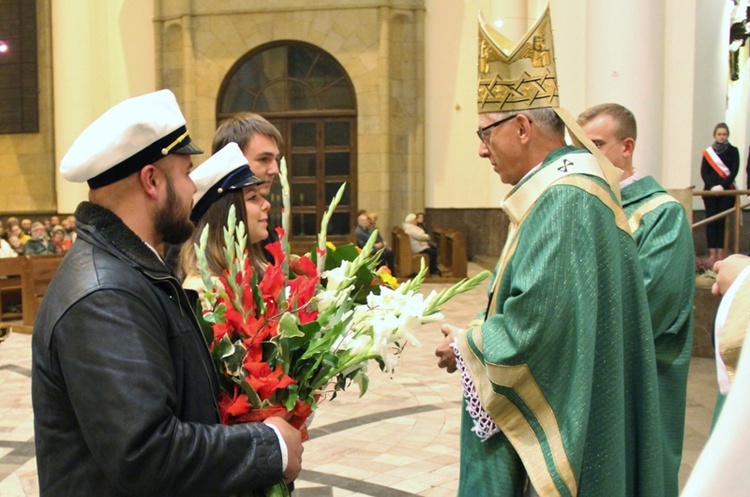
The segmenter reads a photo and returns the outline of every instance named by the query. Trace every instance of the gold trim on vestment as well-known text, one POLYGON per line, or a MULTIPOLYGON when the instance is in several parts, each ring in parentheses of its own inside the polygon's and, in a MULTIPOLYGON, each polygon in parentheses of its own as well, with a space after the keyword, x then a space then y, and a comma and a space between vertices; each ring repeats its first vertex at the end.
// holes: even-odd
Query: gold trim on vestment
POLYGON ((501 204, 501 208, 507 213, 513 222, 520 226, 528 213, 541 195, 549 186, 560 178, 574 174, 584 174, 598 177, 607 181, 597 161, 592 155, 582 152, 577 152, 565 155, 537 171, 519 186, 508 194, 501 204))
POLYGON ((635 233, 640 226, 641 221, 644 216, 653 210, 660 206, 670 202, 680 203, 675 198, 668 194, 664 193, 649 200, 636 209, 631 215, 629 219, 629 226, 631 233, 635 234, 635 233))
POLYGON ((517 244, 517 240, 515 236, 517 229, 512 222, 508 234, 508 239, 505 245, 497 266, 497 272, 493 283, 491 296, 487 316, 491 315, 496 304, 500 280, 503 273, 508 262, 516 250, 517 244))
POLYGON ((726 367, 727 374, 730 382, 733 382, 744 340, 747 333, 750 329, 750 313, 747 308, 750 301, 750 278, 746 278, 735 295, 726 318, 724 326, 720 333, 719 346, 720 355, 726 367))
MULTIPOLYGON (((597 159, 591 155, 583 153, 576 153, 571 156, 565 155, 535 173, 522 184, 508 194, 502 203, 501 207, 508 215, 510 219, 509 233, 504 248, 497 265, 498 269, 493 282, 488 317, 495 308, 500 281, 507 263, 515 252, 517 242, 515 235, 528 214, 544 191, 562 178, 575 174, 575 177, 586 177, 580 175, 591 175, 607 181, 597 159)), ((603 195, 597 195, 613 212, 617 220, 618 212, 627 223, 627 219, 619 204, 615 210, 609 194, 602 188, 603 195)), ((595 194, 592 189, 590 193, 595 194)))
POLYGON ((583 176, 563 178, 553 184, 556 185, 567 185, 577 187, 595 196, 607 207, 611 210, 615 218, 615 222, 618 228, 633 238, 633 236, 629 228, 628 219, 619 203, 614 200, 608 191, 604 189, 601 185, 590 179, 583 176))
POLYGON ((619 201, 621 201, 621 194, 619 185, 623 172, 622 170, 614 166, 602 151, 595 145, 578 124, 571 114, 566 109, 556 108, 555 112, 563 121, 567 128, 569 136, 575 146, 588 150, 595 158, 605 178, 611 189, 619 201))
POLYGON ((578 489, 575 474, 565 451, 559 426, 553 411, 533 377, 527 365, 505 366, 482 362, 475 354, 468 341, 469 333, 478 350, 482 350, 482 336, 481 329, 473 329, 459 337, 459 346, 462 357, 473 380, 482 405, 511 443, 521 458, 532 485, 539 495, 560 495, 558 490, 550 474, 541 444, 530 423, 519 409, 505 396, 494 391, 493 384, 511 388, 521 397, 536 418, 545 433, 555 466, 559 475, 572 495, 577 495, 578 489), (489 381, 477 381, 478 378, 489 381))

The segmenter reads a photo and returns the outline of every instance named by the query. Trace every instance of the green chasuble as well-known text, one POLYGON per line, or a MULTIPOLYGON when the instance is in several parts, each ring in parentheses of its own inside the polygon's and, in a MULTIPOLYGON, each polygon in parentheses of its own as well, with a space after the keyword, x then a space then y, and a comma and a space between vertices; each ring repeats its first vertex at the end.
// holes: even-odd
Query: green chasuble
POLYGON ((679 492, 678 475, 682 454, 686 408, 686 387, 693 340, 693 303, 695 279, 693 238, 684 208, 657 183, 651 176, 640 179, 622 189, 622 204, 638 247, 638 253, 647 293, 654 338, 660 398, 663 443, 665 496, 677 496, 679 492))
POLYGON ((654 351, 648 305, 636 248, 623 210, 602 175, 596 160, 587 151, 565 146, 552 152, 537 171, 522 180, 502 202, 511 222, 510 232, 497 269, 486 319, 459 336, 459 349, 482 405, 502 431, 485 442, 472 432, 473 420, 465 410, 462 421, 459 495, 468 497, 521 495, 527 477, 540 496, 659 496, 663 494, 663 468, 659 402, 654 351))

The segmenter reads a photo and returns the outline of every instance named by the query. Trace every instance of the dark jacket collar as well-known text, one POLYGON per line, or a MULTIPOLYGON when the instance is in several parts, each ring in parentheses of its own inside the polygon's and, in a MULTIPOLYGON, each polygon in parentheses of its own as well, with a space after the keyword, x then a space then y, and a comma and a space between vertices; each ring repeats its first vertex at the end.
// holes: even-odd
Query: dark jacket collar
MULTIPOLYGON (((77 228, 79 235, 92 244, 99 244, 103 242, 116 250, 135 265, 145 269, 162 273, 171 273, 165 264, 149 247, 143 240, 139 237, 113 212, 99 205, 89 202, 81 202, 75 212, 77 228)), ((111 252, 111 248, 104 246, 102 248, 111 252)))

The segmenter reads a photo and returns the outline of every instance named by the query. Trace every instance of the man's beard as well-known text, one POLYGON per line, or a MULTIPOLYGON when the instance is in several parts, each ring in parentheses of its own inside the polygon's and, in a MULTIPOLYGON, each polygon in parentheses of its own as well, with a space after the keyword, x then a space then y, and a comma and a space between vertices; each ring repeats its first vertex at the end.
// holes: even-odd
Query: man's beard
POLYGON ((155 230, 161 237, 163 242, 176 245, 185 242, 191 237, 194 227, 192 223, 189 219, 189 212, 184 212, 174 189, 171 177, 167 177, 167 204, 165 208, 158 211, 155 223, 155 230))

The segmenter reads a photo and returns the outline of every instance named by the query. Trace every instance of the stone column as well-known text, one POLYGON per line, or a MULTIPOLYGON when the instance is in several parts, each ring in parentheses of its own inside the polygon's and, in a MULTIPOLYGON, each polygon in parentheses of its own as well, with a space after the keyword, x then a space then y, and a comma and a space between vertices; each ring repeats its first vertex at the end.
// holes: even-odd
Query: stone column
POLYGON ((652 175, 661 182, 662 135, 664 113, 665 53, 665 3, 649 0, 635 0, 627 2, 588 0, 586 10, 586 74, 587 106, 608 102, 617 102, 627 107, 634 113, 638 123, 638 137, 634 165, 641 175, 652 175))
MULTIPOLYGON (((59 162, 83 129, 111 106, 127 98, 155 90, 154 69, 153 0, 109 0, 105 2, 98 0, 53 0, 52 5, 53 68, 55 157, 56 168, 59 172, 59 162)), ((62 213, 73 212, 80 201, 87 198, 88 185, 67 182, 56 172, 57 201, 58 211, 62 213)))

